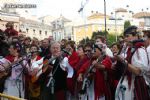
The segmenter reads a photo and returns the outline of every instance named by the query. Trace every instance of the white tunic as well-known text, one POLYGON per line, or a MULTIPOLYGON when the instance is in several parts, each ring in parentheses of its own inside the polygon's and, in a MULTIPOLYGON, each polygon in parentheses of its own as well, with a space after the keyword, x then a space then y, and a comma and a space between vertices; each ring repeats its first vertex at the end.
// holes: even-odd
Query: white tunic
MULTIPOLYGON (((131 64, 135 66, 140 68, 142 72, 141 71, 141 76, 145 76, 144 77, 146 76, 144 75, 147 71, 148 69, 149 71, 148 63, 147 54, 145 49, 143 48, 139 48, 133 55, 131 60, 131 64)), ((128 88, 128 83, 127 76, 125 76, 124 80, 122 84, 122 85, 126 87, 126 91, 124 92, 124 96, 122 96, 122 93, 119 89, 120 85, 120 81, 119 83, 116 90, 115 100, 123 100, 123 97, 125 97, 124 100, 134 100, 134 91, 133 93, 134 89, 134 84, 135 76, 133 73, 132 75, 131 79, 132 77, 131 89, 128 88)))
MULTIPOLYGON (((150 70, 148 70, 146 74, 145 72, 145 77, 147 85, 149 85, 150 87, 150 70)), ((149 61, 149 69, 150 67, 150 44, 147 48, 147 52, 149 61)))
MULTIPOLYGON (((23 61, 23 66, 21 64, 17 65, 13 65, 12 67, 11 74, 9 77, 7 77, 6 81, 5 79, 4 89, 3 93, 11 96, 19 97, 24 98, 25 89, 24 85, 25 87, 24 83, 25 85, 24 75, 22 71, 23 71, 23 67, 25 67, 29 66, 28 65, 26 61, 23 61)), ((6 100, 8 99, 4 99, 2 100, 6 100)), ((9 61, 7 60, 6 60, 4 61, 9 61)))

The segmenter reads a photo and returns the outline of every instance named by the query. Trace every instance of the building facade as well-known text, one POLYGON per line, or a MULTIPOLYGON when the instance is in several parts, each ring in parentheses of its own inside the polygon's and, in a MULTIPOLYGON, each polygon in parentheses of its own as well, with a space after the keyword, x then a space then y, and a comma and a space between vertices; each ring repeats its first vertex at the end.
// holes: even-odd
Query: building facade
POLYGON ((32 38, 34 37, 39 39, 40 40, 44 39, 45 38, 50 38, 48 37, 52 36, 52 27, 43 23, 36 21, 23 18, 20 18, 20 33, 21 33, 32 38))
POLYGON ((11 22, 15 23, 14 24, 14 29, 18 31, 19 31, 20 24, 19 23, 19 18, 20 18, 18 14, 13 13, 9 13, 1 11, 0 12, 0 29, 4 31, 6 28, 6 23, 11 22))
POLYGON ((72 22, 70 20, 66 18, 61 15, 60 16, 60 17, 55 20, 51 23, 52 25, 52 33, 54 40, 59 41, 62 39, 67 38, 67 34, 70 34, 70 31, 72 31, 72 28, 71 27, 66 25, 67 23, 72 22))

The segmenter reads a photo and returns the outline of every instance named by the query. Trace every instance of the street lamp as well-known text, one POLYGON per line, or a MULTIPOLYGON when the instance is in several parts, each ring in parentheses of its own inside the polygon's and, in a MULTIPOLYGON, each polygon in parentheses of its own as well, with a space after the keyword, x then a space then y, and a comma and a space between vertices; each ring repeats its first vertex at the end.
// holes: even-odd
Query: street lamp
MULTIPOLYGON (((115 16, 109 19, 110 20, 114 20, 115 22, 115 29, 116 41, 116 43, 118 39, 117 28, 117 22, 118 20, 122 20, 122 18, 117 18, 117 11, 115 9, 115 16)), ((113 14, 112 12, 111 14, 113 14)))
POLYGON ((106 0, 104 0, 104 17, 105 29, 105 36, 107 40, 107 32, 106 34, 107 30, 107 28, 106 24, 107 26, 106 21, 106 0))

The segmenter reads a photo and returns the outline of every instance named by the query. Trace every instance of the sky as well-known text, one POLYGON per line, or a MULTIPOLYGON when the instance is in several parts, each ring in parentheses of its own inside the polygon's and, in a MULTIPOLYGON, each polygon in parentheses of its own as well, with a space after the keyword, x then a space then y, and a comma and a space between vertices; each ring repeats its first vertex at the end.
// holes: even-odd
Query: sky
MULTIPOLYGON (((82 15, 87 16, 92 12, 90 11, 97 11, 103 13, 104 11, 104 0, 18 0, 21 2, 29 3, 33 4, 37 4, 37 8, 32 10, 32 14, 35 15, 37 15, 39 17, 47 15, 50 15, 55 17, 59 17, 60 15, 61 14, 67 18, 72 19, 76 18, 77 17, 81 17, 82 15), (82 14, 77 12, 79 10, 81 6, 81 2, 85 2, 83 1, 88 1, 88 3, 86 4, 82 14)), ((150 12, 150 5, 149 0, 106 0, 106 4, 107 14, 110 15, 110 13, 114 11, 117 8, 127 8, 126 5, 129 5, 128 10, 130 10, 136 13, 137 12, 141 11, 141 9, 144 9, 144 11, 147 11, 146 7, 147 9, 148 7, 150 12)))

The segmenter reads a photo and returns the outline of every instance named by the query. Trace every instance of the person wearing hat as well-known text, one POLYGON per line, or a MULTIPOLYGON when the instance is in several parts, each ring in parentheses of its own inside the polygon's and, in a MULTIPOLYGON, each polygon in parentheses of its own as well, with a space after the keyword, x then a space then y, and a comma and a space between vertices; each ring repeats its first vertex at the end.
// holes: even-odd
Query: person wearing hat
POLYGON ((125 40, 128 42, 130 42, 128 46, 128 48, 126 54, 127 55, 125 59, 121 57, 117 57, 120 59, 116 59, 125 63, 125 67, 123 72, 122 77, 120 80, 116 90, 115 100, 150 100, 150 98, 148 94, 146 82, 145 84, 145 77, 144 73, 146 73, 148 69, 149 71, 146 49, 144 46, 143 42, 134 42, 133 44, 133 41, 137 41, 138 40, 138 36, 137 27, 135 26, 129 26, 124 32, 125 40))

